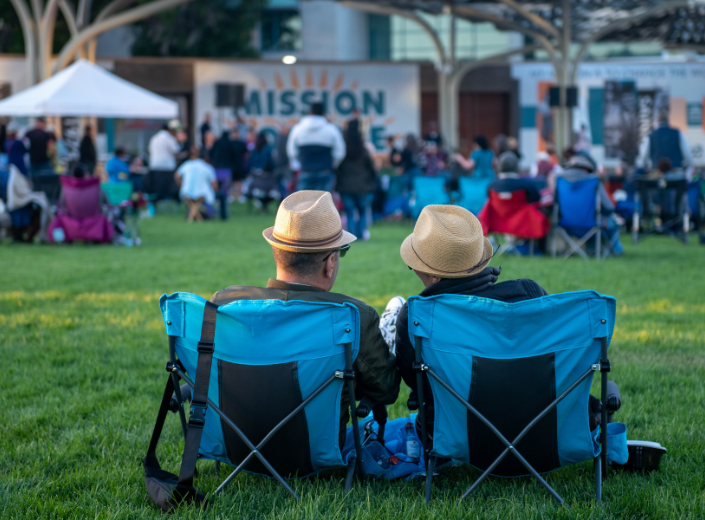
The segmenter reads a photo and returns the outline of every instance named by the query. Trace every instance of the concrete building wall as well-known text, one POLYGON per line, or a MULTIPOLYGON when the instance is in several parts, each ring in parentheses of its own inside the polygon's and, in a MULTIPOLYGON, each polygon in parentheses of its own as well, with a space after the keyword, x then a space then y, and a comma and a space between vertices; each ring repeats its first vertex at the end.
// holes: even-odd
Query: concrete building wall
POLYGON ((367 14, 357 10, 344 7, 328 0, 313 0, 300 3, 300 10, 302 21, 302 52, 295 53, 300 59, 311 60, 367 60, 369 56, 369 35, 367 14))

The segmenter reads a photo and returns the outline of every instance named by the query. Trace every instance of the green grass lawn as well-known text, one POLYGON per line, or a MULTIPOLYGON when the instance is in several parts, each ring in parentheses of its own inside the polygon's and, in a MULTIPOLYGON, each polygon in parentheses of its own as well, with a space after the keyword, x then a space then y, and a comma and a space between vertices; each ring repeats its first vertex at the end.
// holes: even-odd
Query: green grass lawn
MULTIPOLYGON (((0 385, 0 518, 166 518, 147 497, 141 466, 166 380, 167 342, 157 302, 160 294, 186 290, 206 297, 230 284, 263 285, 275 272, 270 248, 260 235, 275 217, 237 213, 227 223, 186 224, 181 216, 161 216, 143 222, 143 246, 136 248, 94 246, 40 247, 0 244, 0 351, 3 368, 0 385)), ((548 474, 545 479, 565 498, 571 509, 559 507, 533 479, 488 479, 471 498, 456 506, 456 499, 480 473, 470 467, 454 468, 435 480, 434 498, 427 508, 421 482, 356 482, 347 498, 342 492, 343 470, 293 483, 302 501, 297 503, 273 480, 240 474, 206 512, 184 507, 173 518, 380 518, 522 518, 705 518, 705 284, 702 277, 705 248, 658 237, 636 246, 625 245, 626 256, 604 262, 503 257, 492 262, 503 267, 502 279, 533 277, 551 293, 589 288, 618 298, 617 326, 610 352, 614 379, 619 382, 624 405, 616 417, 627 424, 629 438, 658 441, 668 448, 659 472, 648 475, 611 472, 604 489, 605 502, 594 504, 592 462, 586 462, 548 474)), ((335 290, 363 299, 381 311, 392 294, 415 295, 423 287, 399 258, 399 245, 411 228, 407 225, 388 224, 372 228, 372 241, 355 245, 343 260, 335 290)), ((177 418, 169 415, 159 451, 163 467, 177 473, 183 443, 177 418)), ((196 487, 212 492, 225 475, 215 476, 213 462, 200 462, 196 487)), ((405 405, 409 390, 404 387, 398 403, 389 409, 392 418, 408 415, 405 405)))

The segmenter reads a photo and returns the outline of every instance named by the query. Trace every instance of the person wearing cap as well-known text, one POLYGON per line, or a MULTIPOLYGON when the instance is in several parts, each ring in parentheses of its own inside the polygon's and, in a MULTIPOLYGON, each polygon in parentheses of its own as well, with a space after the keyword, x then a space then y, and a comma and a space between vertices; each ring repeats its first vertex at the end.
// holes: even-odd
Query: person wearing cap
MULTIPOLYGON (((574 155, 570 158, 566 164, 566 168, 562 172, 552 175, 549 179, 549 185, 555 193, 556 180, 559 176, 570 182, 575 182, 594 177, 597 167, 596 162, 590 157, 581 152, 574 155)), ((615 213, 615 206, 608 194, 602 182, 599 182, 598 195, 600 201, 601 211, 604 217, 603 221, 606 228, 606 233, 611 241, 616 233, 618 236, 623 221, 621 217, 615 213)), ((614 242, 612 249, 614 254, 619 255, 623 254, 623 247, 618 237, 614 242)))
MULTIPOLYGON (((493 253, 492 245, 484 235, 480 222, 471 212, 459 206, 445 205, 429 205, 422 210, 413 232, 402 243, 400 253, 405 264, 418 276, 425 288, 419 295, 426 297, 442 294, 455 294, 472 295, 512 303, 540 297, 548 294, 537 282, 527 279, 517 279, 497 283, 502 268, 489 266, 493 253)), ((412 391, 417 391, 416 374, 412 367, 415 360, 415 353, 408 331, 408 305, 404 303, 399 311, 396 323, 396 337, 395 341, 397 361, 402 378, 412 391)), ((424 395, 426 402, 432 406, 433 398, 431 387, 425 378, 424 395)), ((427 431, 431 437, 433 433, 433 414, 427 414, 427 431)), ((417 416, 417 431, 420 431, 420 424, 417 416)))
MULTIPOLYGON (((347 303, 351 303, 358 308, 360 316, 360 349, 354 365, 355 373, 355 393, 358 398, 366 397, 383 404, 393 404, 399 395, 400 379, 395 356, 390 351, 381 334, 379 316, 375 310, 360 300, 331 291, 338 274, 340 260, 350 248, 350 244, 356 240, 355 236, 343 230, 341 220, 330 193, 325 191, 302 190, 294 193, 283 200, 277 213, 274 226, 263 231, 264 239, 271 245, 276 266, 276 279, 270 279, 265 288, 236 285, 217 291, 210 300, 219 305, 241 300, 272 300, 347 303)), ((349 418, 347 393, 343 393, 341 400, 340 429, 340 441, 344 443, 346 426, 349 418)))
POLYGON ((173 176, 177 166, 176 156, 181 150, 181 146, 175 136, 182 125, 174 118, 150 139, 148 147, 149 153, 149 172, 145 184, 147 184, 145 191, 149 193, 155 193, 161 198, 176 198, 179 190, 174 183, 173 176))
POLYGON ((527 202, 534 203, 540 201, 540 194, 536 183, 531 180, 519 178, 518 169, 518 159, 515 153, 508 151, 500 155, 498 160, 499 166, 499 172, 497 177, 489 184, 488 189, 497 192, 512 192, 522 190, 525 192, 527 202))

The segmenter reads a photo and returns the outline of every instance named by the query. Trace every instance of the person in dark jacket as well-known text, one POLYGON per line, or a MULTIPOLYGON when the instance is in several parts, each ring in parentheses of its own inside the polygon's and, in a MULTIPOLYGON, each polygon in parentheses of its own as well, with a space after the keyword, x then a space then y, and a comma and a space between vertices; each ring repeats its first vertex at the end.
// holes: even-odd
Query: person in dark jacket
POLYGON ((249 176, 243 188, 246 197, 255 203, 262 211, 266 212, 270 201, 282 199, 278 181, 274 173, 275 163, 273 156, 273 148, 269 143, 265 131, 260 131, 255 140, 255 145, 251 153, 248 161, 249 171, 249 176))
POLYGON ((540 201, 540 194, 537 183, 529 179, 522 179, 518 173, 518 160, 516 154, 510 151, 506 151, 498 158, 499 173, 497 177, 489 184, 488 189, 496 192, 512 192, 522 190, 525 192, 527 202, 534 203, 540 201))
MULTIPOLYGON (((511 303, 540 297, 548 294, 537 282, 527 279, 511 280, 497 283, 502 269, 489 266, 493 253, 492 245, 483 234, 481 224, 471 212, 458 206, 444 205, 429 205, 422 210, 413 232, 401 245, 401 257, 420 279, 426 288, 420 293, 422 297, 443 294, 456 294, 473 295, 511 303)), ((398 366, 402 378, 412 391, 417 391, 416 374, 412 367, 416 355, 408 333, 408 316, 407 305, 403 304, 397 317, 395 346, 398 366)), ((430 384, 424 379, 424 398, 429 405, 434 404, 430 384)), ((427 414, 427 431, 431 437, 433 433, 433 414, 427 414)), ((420 432, 420 424, 417 418, 417 428, 420 432)))
POLYGON ((665 157, 670 160, 673 168, 685 170, 693 165, 693 159, 692 152, 683 133, 679 130, 669 126, 669 112, 661 111, 658 117, 659 126, 643 139, 640 145, 640 149, 636 164, 649 170, 656 169, 660 160, 665 157))
POLYGON ((5 143, 6 151, 8 160, 8 164, 14 164, 23 175, 28 176, 28 172, 25 160, 25 156, 28 151, 22 139, 18 138, 18 132, 17 125, 12 121, 7 127, 7 139, 5 143))
POLYGON ((346 156, 337 169, 336 189, 341 196, 347 218, 348 228, 359 240, 365 240, 365 235, 367 224, 367 216, 370 211, 376 185, 376 178, 377 174, 372 160, 365 147, 358 129, 356 125, 350 125, 345 132, 346 156))
POLYGON ((97 161, 97 154, 92 136, 92 127, 88 125, 84 130, 84 135, 80 143, 79 154, 80 154, 79 161, 91 176, 93 174, 97 161))
MULTIPOLYGON (((396 358, 390 351, 382 336, 379 326, 379 316, 374 309, 361 301, 345 295, 331 292, 337 277, 340 261, 356 237, 342 229, 340 217, 329 192, 304 190, 294 193, 282 201, 277 214, 275 225, 265 230, 262 235, 272 247, 276 266, 276 279, 270 279, 266 288, 243 286, 231 286, 215 293, 210 300, 219 305, 241 300, 270 300, 351 303, 359 310, 360 335, 359 352, 354 364, 355 376, 355 395, 359 400, 366 396, 381 404, 391 405, 396 401, 400 387, 400 378, 396 365, 396 358)), ((349 419, 347 392, 343 392, 340 404, 341 408, 339 428, 341 445, 345 438, 346 427, 349 419)), ((282 344, 282 350, 286 352, 286 345, 282 344)))

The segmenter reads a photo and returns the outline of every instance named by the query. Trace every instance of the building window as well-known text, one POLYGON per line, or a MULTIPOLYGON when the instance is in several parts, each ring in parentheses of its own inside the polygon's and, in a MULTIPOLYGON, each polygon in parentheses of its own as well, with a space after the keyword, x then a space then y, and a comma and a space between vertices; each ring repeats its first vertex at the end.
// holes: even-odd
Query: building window
MULTIPOLYGON (((491 23, 472 23, 456 17, 456 58, 460 60, 475 60, 508 51, 511 45, 509 32, 498 31, 491 23)), ((388 28, 389 55, 392 60, 427 60, 434 61, 438 59, 437 51, 433 42, 424 29, 415 22, 399 16, 390 16, 388 28)), ((436 31, 446 50, 450 48, 451 17, 447 15, 434 16, 423 13, 418 14, 436 31)), ((378 40, 383 28, 381 20, 374 20, 371 16, 370 21, 371 59, 377 59, 374 54, 375 46, 375 40, 378 40)))
POLYGON ((391 21, 389 16, 374 14, 369 14, 368 19, 370 38, 370 60, 376 60, 389 61, 391 58, 391 21))
POLYGON ((270 9, 264 11, 262 15, 262 51, 296 51, 301 49, 301 19, 298 9, 270 9))

